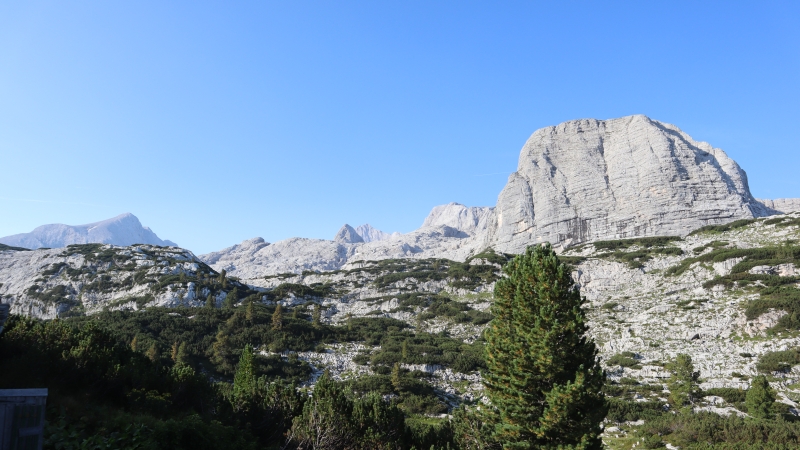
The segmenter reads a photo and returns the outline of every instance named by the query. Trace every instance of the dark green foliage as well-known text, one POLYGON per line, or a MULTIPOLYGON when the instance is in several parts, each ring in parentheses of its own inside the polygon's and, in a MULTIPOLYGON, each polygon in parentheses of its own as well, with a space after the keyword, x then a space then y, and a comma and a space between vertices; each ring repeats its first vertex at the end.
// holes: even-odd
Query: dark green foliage
POLYGON ((484 324, 491 320, 491 314, 481 311, 477 311, 468 304, 451 300, 450 298, 441 294, 433 294, 413 292, 381 297, 380 300, 389 300, 396 297, 399 301, 398 311, 414 312, 419 308, 424 309, 417 318, 418 321, 436 318, 446 318, 456 323, 472 323, 478 325, 484 324))
POLYGON ((783 245, 779 246, 746 249, 730 248, 718 248, 708 253, 694 257, 690 257, 685 259, 679 264, 668 269, 665 273, 668 275, 679 275, 686 271, 691 265, 697 262, 704 262, 711 263, 720 262, 735 258, 745 258, 745 260, 732 267, 731 274, 736 274, 745 273, 757 265, 774 265, 791 262, 800 257, 800 247, 783 245))
POLYGON ((778 217, 770 219, 765 220, 764 223, 766 225, 776 225, 776 227, 800 226, 800 218, 790 217, 783 216, 785 217, 778 217))
POLYGON ((494 425, 488 416, 481 411, 476 409, 461 406, 453 411, 453 417, 451 421, 452 438, 458 449, 465 450, 479 450, 498 449, 502 448, 500 444, 495 441, 493 437, 494 425))
POLYGON ((601 448, 600 423, 606 415, 607 405, 601 389, 606 377, 598 361, 596 346, 586 338, 587 327, 581 307, 583 301, 571 278, 569 267, 559 261, 550 245, 528 247, 525 254, 515 257, 503 270, 507 276, 498 281, 495 288, 495 301, 492 307, 494 318, 486 332, 486 356, 487 370, 484 375, 485 391, 493 406, 489 418, 494 427, 492 436, 507 448, 555 448, 559 446, 575 446, 583 448, 601 448))
POLYGON ((702 392, 702 396, 717 396, 723 398, 727 403, 734 404, 744 403, 747 393, 747 391, 741 389, 731 388, 711 388, 702 392))
POLYGON ((708 248, 717 249, 726 247, 730 244, 726 241, 714 241, 699 247, 694 248, 692 252, 696 254, 701 253, 708 248))
POLYGON ((751 385, 747 392, 745 402, 748 414, 757 419, 768 419, 773 417, 776 397, 774 390, 770 386, 765 376, 759 375, 752 380, 751 385))
POLYGON ((0 337, 0 358, 3 362, 3 369, 0 373, 0 385, 9 388, 47 387, 49 391, 48 401, 46 441, 61 448, 102 448, 89 445, 109 445, 114 449, 126 443, 139 442, 143 449, 171 449, 252 448, 254 441, 248 431, 235 429, 229 419, 213 413, 220 406, 217 394, 205 377, 196 373, 190 366, 179 364, 170 367, 158 361, 154 362, 117 340, 115 336, 91 322, 75 327, 60 321, 43 322, 12 316, 6 329, 0 337))
POLYGON ((301 414, 295 418, 288 439, 300 449, 399 449, 408 447, 409 433, 405 425, 404 415, 395 405, 384 402, 380 395, 376 393, 354 398, 348 392, 344 386, 332 381, 326 373, 318 380, 311 398, 305 402, 301 414))
POLYGON ((772 309, 782 310, 788 313, 781 317, 771 331, 797 330, 800 329, 800 290, 794 286, 788 286, 782 285, 797 281, 794 277, 779 277, 775 276, 766 282, 773 281, 780 284, 776 286, 769 286, 761 291, 761 295, 758 299, 748 302, 745 313, 748 320, 751 320, 772 309))
POLYGON ((11 246, 4 244, 0 243, 0 251, 30 251, 30 249, 19 247, 11 246))
POLYGON ((698 386, 699 372, 695 371, 693 363, 690 356, 686 354, 678 354, 675 359, 667 365, 667 369, 671 372, 671 376, 668 382, 670 404, 675 409, 685 413, 691 412, 691 408, 694 403, 700 396, 700 391, 698 386))
POLYGON ((332 291, 330 287, 325 285, 309 286, 302 284, 282 283, 269 292, 269 297, 273 300, 279 300, 287 298, 292 294, 297 297, 306 298, 322 298, 331 295, 332 291))
POLYGON ((49 268, 41 272, 42 275, 46 276, 50 276, 58 274, 61 270, 63 268, 68 266, 69 265, 63 262, 59 262, 61 263, 56 263, 52 264, 49 268))
POLYGON ((62 285, 57 285, 49 289, 45 290, 39 286, 34 284, 25 291, 26 295, 47 304, 71 303, 72 302, 71 298, 72 294, 66 286, 62 285))
POLYGON ((593 244, 596 250, 609 250, 613 251, 622 250, 626 250, 633 246, 636 246, 648 249, 656 247, 664 247, 669 245, 670 243, 683 240, 681 237, 675 236, 660 236, 656 237, 647 237, 630 239, 595 241, 593 244))
POLYGON ((418 282, 443 280, 448 279, 450 285, 456 288, 472 290, 481 285, 497 281, 499 269, 494 265, 505 260, 507 256, 487 252, 474 256, 463 263, 444 259, 406 260, 389 260, 372 262, 373 266, 362 269, 355 269, 349 272, 385 273, 377 277, 373 283, 377 288, 385 288, 396 282, 413 278, 418 282), (490 264, 469 264, 478 259, 487 259, 490 264))
POLYGON ((624 352, 622 353, 613 355, 607 362, 608 365, 614 366, 616 365, 630 368, 638 369, 642 368, 636 358, 636 354, 632 352, 624 352))
POLYGON ((597 255, 599 257, 610 257, 626 263, 632 268, 639 268, 643 267, 643 263, 648 261, 657 255, 680 255, 684 252, 678 247, 669 246, 672 242, 681 241, 681 237, 671 236, 666 236, 662 237, 651 237, 619 240, 607 241, 598 241, 594 242, 595 249, 599 251, 606 250, 610 252, 597 255), (626 251, 632 247, 639 247, 639 249, 634 251, 626 251))
POLYGON ((422 304, 426 306, 424 312, 420 313, 419 320, 427 320, 435 318, 448 318, 457 323, 473 323, 477 325, 488 323, 491 319, 491 314, 481 311, 474 310, 472 307, 464 303, 454 301, 447 297, 439 296, 430 297, 422 304))
POLYGON ((665 414, 646 422, 637 432, 642 436, 660 436, 661 440, 679 448, 697 449, 786 450, 798 448, 800 444, 800 422, 784 420, 755 420, 751 418, 741 418, 733 414, 727 417, 707 412, 684 415, 665 414))
POLYGON ((769 352, 764 354, 760 357, 756 366, 757 370, 762 373, 785 372, 791 369, 791 367, 800 364, 800 349, 797 348, 784 351, 769 352))
MULTIPOLYGON (((387 332, 372 332, 360 331, 366 342, 371 345, 380 345, 380 349, 373 353, 370 359, 372 366, 381 365, 391 366, 395 363, 438 365, 450 367, 457 371, 468 373, 484 366, 482 355, 483 349, 483 341, 478 341, 472 344, 466 344, 460 341, 440 334, 420 333, 413 334, 409 331, 403 331, 397 329, 387 332), (403 357, 403 346, 407 349, 403 357)), ((353 319, 353 329, 360 329, 358 320, 365 319, 353 319)))
POLYGON ((616 423, 643 420, 651 420, 664 414, 664 407, 662 403, 657 401, 637 402, 615 398, 608 398, 608 403, 609 407, 607 419, 616 423))
POLYGON ((559 256, 559 260, 566 264, 570 265, 571 266, 576 266, 586 261, 588 257, 578 256, 559 256))
POLYGON ((722 225, 710 225, 699 228, 693 231, 689 235, 691 236, 703 233, 720 233, 730 231, 735 229, 742 228, 754 223, 759 219, 741 219, 722 225))

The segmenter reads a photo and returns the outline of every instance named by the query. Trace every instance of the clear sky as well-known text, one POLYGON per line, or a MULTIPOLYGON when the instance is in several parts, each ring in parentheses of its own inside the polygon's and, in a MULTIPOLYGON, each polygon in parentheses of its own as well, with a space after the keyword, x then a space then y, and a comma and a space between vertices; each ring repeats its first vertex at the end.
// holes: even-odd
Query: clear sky
POLYGON ((168 1, 0 1, 0 236, 29 231, 44 223, 84 224, 131 211, 162 237, 202 254, 258 235, 272 242, 292 236, 331 238, 344 222, 354 226, 367 222, 387 232, 415 230, 433 206, 453 201, 473 206, 494 205, 527 137, 538 128, 577 118, 608 119, 637 113, 675 124, 695 138, 723 149, 747 171, 754 196, 767 198, 800 197, 800 2, 622 2, 240 1, 236 2, 168 1))

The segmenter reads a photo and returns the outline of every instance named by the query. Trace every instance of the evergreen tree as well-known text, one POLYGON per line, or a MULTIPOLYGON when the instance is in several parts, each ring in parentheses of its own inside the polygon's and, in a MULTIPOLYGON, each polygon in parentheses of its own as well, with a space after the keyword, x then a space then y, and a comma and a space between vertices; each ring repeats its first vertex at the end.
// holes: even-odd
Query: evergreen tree
POLYGON ((248 344, 242 350, 235 374, 233 386, 233 396, 235 400, 235 409, 247 409, 247 406, 255 395, 256 385, 256 380, 254 364, 254 355, 253 348, 248 344))
POLYGON ((221 329, 220 329, 215 338, 215 342, 212 344, 210 358, 211 362, 223 373, 232 373, 234 369, 232 362, 235 355, 233 352, 230 336, 228 333, 221 329))
POLYGON ((282 329, 283 321, 282 313, 283 315, 282 307, 279 302, 276 307, 272 316, 272 330, 278 330, 282 329))
POLYGON ((138 340, 137 336, 134 336, 134 337, 130 344, 131 350, 135 352, 138 351, 138 340))
POLYGON ((395 391, 399 392, 402 388, 401 368, 399 363, 395 362, 392 369, 390 379, 392 386, 394 387, 395 391))
POLYGON ((691 357, 686 354, 678 354, 675 359, 667 367, 672 373, 668 383, 668 388, 670 392, 669 399, 671 405, 678 410, 684 412, 691 412, 692 405, 699 395, 698 381, 699 372, 695 372, 691 357))
POLYGON ((352 401, 348 398, 340 385, 331 380, 327 371, 318 381, 314 388, 313 394, 303 407, 302 414, 294 418, 289 438, 301 449, 340 449, 350 447, 357 433, 350 420, 353 409, 352 401))
POLYGON ((498 448, 497 444, 492 442, 492 436, 493 427, 485 421, 486 415, 474 409, 467 408, 466 404, 454 409, 451 422, 452 426, 453 439, 461 450, 485 450, 498 448))
POLYGON ((250 300, 247 305, 246 311, 245 318, 248 322, 252 322, 254 320, 255 314, 255 310, 254 301, 250 300))
POLYGON ((223 285, 223 288, 226 288, 227 284, 226 272, 224 268, 219 274, 218 278, 218 282, 223 285))
POLYGON ((402 360, 407 362, 408 356, 408 348, 409 344, 408 343, 408 339, 407 339, 403 341, 401 348, 401 354, 402 360))
POLYGON ((232 309, 235 305, 238 299, 238 290, 239 289, 235 288, 227 294, 223 302, 223 307, 227 309, 232 309))
POLYGON ((746 405, 748 414, 753 417, 759 419, 768 419, 772 417, 774 404, 776 399, 775 391, 772 389, 764 375, 759 375, 753 379, 750 387, 747 392, 745 405, 746 405))
POLYGON ((494 317, 486 332, 486 356, 487 370, 484 377, 485 389, 492 406, 485 418, 492 426, 493 439, 508 449, 545 449, 552 448, 601 449, 601 423, 609 408, 601 391, 606 378, 597 358, 597 350, 594 343, 586 337, 587 328, 582 308, 583 300, 573 282, 570 268, 559 260, 549 244, 531 247, 508 263, 503 270, 507 276, 497 282, 492 312, 494 317))
POLYGON ((212 309, 216 307, 216 301, 214 297, 213 297, 211 293, 209 293, 206 299, 206 303, 205 304, 206 308, 212 309))
POLYGON ((178 348, 177 355, 175 362, 178 363, 188 364, 189 355, 187 349, 186 343, 185 342, 181 342, 178 348))
POLYGON ((156 343, 153 343, 148 350, 147 349, 146 355, 150 360, 154 362, 158 360, 160 355, 159 354, 159 350, 156 343))
POLYGON ((176 362, 178 357, 178 349, 180 344, 176 341, 171 345, 171 350, 170 357, 173 362, 176 362))
POLYGON ((321 307, 318 303, 314 305, 314 310, 312 316, 312 322, 313 326, 319 328, 321 325, 321 307))

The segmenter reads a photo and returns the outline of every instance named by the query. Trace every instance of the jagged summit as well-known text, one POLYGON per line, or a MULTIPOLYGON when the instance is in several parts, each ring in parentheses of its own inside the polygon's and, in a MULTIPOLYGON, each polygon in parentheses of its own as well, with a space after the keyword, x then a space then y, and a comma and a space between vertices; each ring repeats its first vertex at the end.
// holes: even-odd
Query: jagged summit
POLYGON ((363 243, 364 239, 360 236, 354 228, 348 224, 344 224, 334 237, 334 242, 341 243, 363 243))
POLYGON ((53 248, 58 248, 73 244, 102 243, 123 246, 135 244, 145 244, 165 246, 178 246, 174 242, 160 239, 151 229, 142 225, 137 217, 130 213, 124 213, 113 218, 89 224, 73 226, 61 224, 52 224, 39 226, 29 233, 23 233, 0 238, 0 242, 7 245, 35 249, 44 247, 53 248))
POLYGON ((381 241, 391 239, 393 235, 377 229, 373 227, 369 224, 364 224, 355 228, 355 230, 359 236, 361 236, 364 242, 368 242, 381 241))
POLYGON ((466 233, 471 236, 477 235, 485 232, 493 216, 494 207, 468 207, 458 203, 452 202, 451 203, 434 207, 424 221, 422 227, 430 227, 447 226, 466 233))

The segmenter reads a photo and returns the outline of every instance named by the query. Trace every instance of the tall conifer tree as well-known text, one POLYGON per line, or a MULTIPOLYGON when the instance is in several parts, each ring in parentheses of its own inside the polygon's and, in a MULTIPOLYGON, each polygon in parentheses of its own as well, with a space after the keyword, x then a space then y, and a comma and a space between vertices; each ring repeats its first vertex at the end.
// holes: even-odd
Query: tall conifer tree
POLYGON ((601 423, 607 412, 607 404, 601 389, 606 378, 597 358, 597 351, 593 342, 586 337, 587 328, 582 307, 583 300, 572 280, 569 267, 560 262, 549 244, 531 247, 504 266, 505 277, 497 282, 492 310, 494 317, 486 333, 486 353, 487 369, 484 380, 491 407, 486 417, 493 426, 493 438, 507 449, 547 449, 552 448, 601 449, 601 423))
POLYGON ((278 302, 274 311, 272 318, 272 330, 281 330, 283 323, 283 316, 282 305, 278 302))

